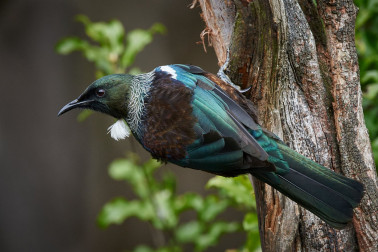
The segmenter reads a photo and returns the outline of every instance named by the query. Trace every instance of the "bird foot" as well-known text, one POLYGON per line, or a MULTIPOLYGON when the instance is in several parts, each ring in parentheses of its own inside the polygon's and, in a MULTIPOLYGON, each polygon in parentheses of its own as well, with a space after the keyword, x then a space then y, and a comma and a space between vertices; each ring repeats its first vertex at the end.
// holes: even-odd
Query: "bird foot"
POLYGON ((231 50, 227 49, 226 56, 226 60, 224 64, 219 69, 217 74, 219 78, 230 85, 236 89, 240 91, 240 87, 234 84, 226 74, 224 71, 226 70, 230 62, 230 51, 231 50))
POLYGON ((248 88, 243 90, 240 87, 240 86, 234 84, 227 75, 224 71, 228 66, 230 62, 230 51, 231 50, 227 49, 226 57, 226 61, 225 62, 220 68, 218 71, 217 76, 222 80, 231 86, 239 91, 239 92, 244 93, 250 90, 251 87, 248 88))

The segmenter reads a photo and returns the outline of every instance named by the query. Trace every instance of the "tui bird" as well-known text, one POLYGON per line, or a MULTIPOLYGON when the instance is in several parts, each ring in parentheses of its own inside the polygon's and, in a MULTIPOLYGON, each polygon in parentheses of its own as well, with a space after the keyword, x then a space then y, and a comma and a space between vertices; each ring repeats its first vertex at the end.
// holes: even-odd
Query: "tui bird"
POLYGON ((76 99, 66 105, 59 111, 58 116, 76 108, 83 108, 101 112, 119 120, 109 128, 112 137, 117 140, 126 138, 131 132, 144 148, 151 153, 153 158, 181 166, 229 177, 237 176, 241 174, 251 174, 260 180, 268 184, 313 213, 335 228, 342 228, 353 218, 353 210, 359 203, 363 195, 363 187, 361 183, 336 173, 310 160, 291 149, 276 136, 259 125, 256 111, 252 103, 237 89, 216 76, 203 70, 197 66, 176 64, 157 67, 151 72, 137 75, 121 74, 109 75, 95 81, 76 99))

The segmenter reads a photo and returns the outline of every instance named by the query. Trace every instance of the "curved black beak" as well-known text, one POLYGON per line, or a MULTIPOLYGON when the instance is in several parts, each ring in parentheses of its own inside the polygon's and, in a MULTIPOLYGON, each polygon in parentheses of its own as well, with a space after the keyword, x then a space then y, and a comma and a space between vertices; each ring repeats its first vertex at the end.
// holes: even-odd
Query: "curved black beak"
POLYGON ((59 116, 73 109, 78 108, 84 108, 88 106, 92 101, 93 100, 88 100, 80 101, 77 99, 75 99, 67 104, 58 112, 58 116, 59 116))

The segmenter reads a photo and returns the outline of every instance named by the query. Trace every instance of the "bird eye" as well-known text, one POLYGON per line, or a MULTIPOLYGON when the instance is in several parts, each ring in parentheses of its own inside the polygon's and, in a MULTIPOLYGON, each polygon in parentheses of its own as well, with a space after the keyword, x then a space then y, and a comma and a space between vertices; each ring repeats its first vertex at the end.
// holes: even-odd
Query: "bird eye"
POLYGON ((97 89, 96 92, 96 96, 99 97, 103 97, 105 94, 105 90, 103 89, 97 89))

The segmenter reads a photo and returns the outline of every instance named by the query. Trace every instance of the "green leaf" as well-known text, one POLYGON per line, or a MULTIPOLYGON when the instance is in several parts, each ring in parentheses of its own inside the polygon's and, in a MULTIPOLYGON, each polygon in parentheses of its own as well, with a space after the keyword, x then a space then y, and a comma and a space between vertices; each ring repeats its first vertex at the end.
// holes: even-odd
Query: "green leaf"
POLYGON ((129 67, 134 61, 137 54, 142 51, 145 46, 152 42, 152 35, 147 31, 139 29, 132 31, 128 33, 126 41, 127 41, 127 46, 121 60, 121 66, 125 68, 129 67))
POLYGON ((100 23, 92 23, 86 26, 86 31, 89 37, 98 42, 103 46, 105 46, 111 49, 110 51, 118 56, 122 52, 123 48, 124 29, 120 22, 116 20, 113 20, 108 23, 98 22, 100 23))
POLYGON ((225 233, 231 233, 236 231, 240 229, 240 224, 236 222, 216 222, 212 224, 211 224, 208 231, 207 232, 202 234, 195 242, 197 251, 201 251, 206 249, 211 246, 215 245, 218 241, 221 235, 225 233))
POLYGON ((185 223, 178 227, 175 231, 175 235, 177 240, 182 243, 194 242, 195 241, 199 238, 202 233, 203 229, 204 229, 198 221, 192 221, 185 223))
POLYGON ((75 37, 69 37, 61 40, 56 44, 55 49, 57 53, 61 54, 66 55, 74 51, 81 51, 88 47, 89 45, 87 42, 79 38, 75 37))
POLYGON ((361 82, 365 82, 363 83, 370 82, 378 82, 378 70, 368 70, 370 71, 366 71, 366 72, 362 78, 361 77, 361 82))
POLYGON ((94 23, 90 21, 90 20, 87 16, 83 15, 77 15, 76 18, 77 21, 82 23, 84 25, 86 33, 89 37, 95 41, 100 43, 101 45, 105 45, 107 40, 106 36, 105 35, 105 30, 107 29, 107 25, 103 22, 98 22, 94 23))
POLYGON ((375 99, 378 93, 378 83, 374 83, 367 86, 367 92, 364 94, 365 98, 372 100, 375 99))
POLYGON ((186 210, 193 209, 197 211, 198 212, 202 210, 203 208, 203 199, 200 195, 192 193, 187 193, 174 198, 174 205, 173 205, 177 213, 178 213, 182 212, 186 210))
POLYGON ((161 185, 163 188, 167 188, 169 190, 173 193, 175 193, 176 189, 176 180, 175 176, 171 173, 169 172, 167 172, 163 174, 163 176, 162 180, 161 185))
POLYGON ((132 185, 134 192, 141 198, 145 199, 149 197, 149 191, 147 182, 145 176, 141 167, 137 165, 133 162, 127 159, 119 159, 112 162, 109 167, 109 174, 113 179, 118 180, 124 180, 128 182, 132 185))
POLYGON ((125 32, 122 23, 117 20, 113 20, 108 23, 106 30, 104 31, 105 35, 109 41, 111 47, 113 52, 119 54, 122 52, 123 48, 123 43, 125 35, 125 32))
POLYGON ((75 16, 75 20, 83 24, 85 27, 91 24, 91 22, 89 18, 88 17, 88 16, 81 14, 75 16))
POLYGON ((152 206, 146 202, 138 201, 136 200, 132 201, 128 201, 123 198, 116 198, 105 205, 101 211, 97 219, 98 224, 101 228, 105 228, 112 224, 120 224, 128 218, 134 216, 142 220, 152 220, 154 217, 154 211, 152 206))
POLYGON ((99 70, 104 71, 106 75, 110 74, 115 73, 114 65, 113 64, 109 59, 110 50, 107 48, 95 46, 91 46, 84 49, 83 52, 88 61, 94 62, 96 66, 99 70))
POLYGON ((143 164, 143 166, 147 173, 151 174, 158 168, 162 166, 162 163, 161 162, 154 159, 149 159, 148 161, 143 164))
POLYGON ((236 202, 237 205, 243 206, 254 210, 256 206, 252 186, 247 175, 242 175, 244 176, 239 176, 235 178, 227 178, 219 176, 216 176, 208 181, 207 188, 211 188, 213 187, 219 189, 224 194, 231 199, 236 202))
POLYGON ((140 170, 140 167, 135 164, 131 161, 127 159, 117 159, 110 164, 109 169, 109 173, 110 177, 116 180, 124 180, 128 181, 131 180, 139 182, 143 179, 143 176, 140 170))
POLYGON ((155 213, 157 218, 154 222, 155 227, 159 229, 173 228, 177 225, 178 219, 176 215, 172 206, 172 198, 173 196, 170 190, 164 190, 156 193, 154 196, 155 213))
POLYGON ((134 61, 135 60, 135 56, 143 50, 145 46, 152 42, 153 36, 156 33, 161 33, 165 32, 165 27, 161 24, 155 24, 148 30, 136 29, 129 32, 126 37, 126 48, 121 60, 121 65, 124 69, 125 68, 129 67, 134 61))
POLYGON ((141 245, 137 247, 132 251, 135 252, 181 252, 182 250, 181 248, 177 247, 169 246, 171 247, 160 247, 156 249, 153 249, 145 245, 141 245))
POLYGON ((241 251, 249 252, 253 252, 253 251, 257 252, 261 252, 261 246, 260 237, 258 232, 248 232, 247 235, 247 240, 245 244, 244 249, 241 251))
POLYGON ((156 23, 152 25, 150 29, 149 28, 150 33, 155 34, 155 33, 164 34, 166 33, 166 28, 163 24, 159 23, 156 23))
POLYGON ((372 149, 375 160, 375 163, 378 164, 378 138, 376 138, 372 140, 372 149))
POLYGON ((258 219, 257 214, 251 213, 247 213, 244 218, 243 223, 243 228, 247 233, 247 237, 246 248, 250 251, 254 251, 260 248, 260 241, 258 223, 258 219))
POLYGON ((107 74, 117 73, 121 71, 117 66, 120 56, 124 50, 124 40, 125 34, 124 29, 121 23, 117 20, 112 20, 108 23, 102 22, 91 22, 87 16, 81 15, 77 15, 76 20, 84 24, 86 33, 90 38, 99 43, 100 46, 89 46, 89 44, 84 48, 82 50, 88 60, 94 62, 97 68, 107 74))
POLYGON ((220 200, 214 195, 210 195, 205 198, 205 199, 203 208, 199 211, 199 216, 201 220, 205 222, 209 222, 211 221, 217 216, 225 210, 229 206, 229 202, 225 200, 220 200))
POLYGON ((243 223, 243 229, 246 231, 258 231, 258 219, 257 214, 253 213, 247 213, 244 218, 243 223))
POLYGON ((356 30, 360 29, 361 27, 367 23, 367 22, 371 17, 371 12, 370 12, 365 9, 362 8, 359 10, 358 17, 356 20, 356 22, 355 26, 356 30))
MULTIPOLYGON (((92 46, 89 42, 76 37, 71 37, 63 39, 57 43, 56 48, 57 53, 66 54, 76 51, 81 51, 88 60, 96 65, 96 77, 98 78, 107 75, 117 73, 125 73, 127 67, 131 66, 137 54, 141 52, 145 46, 152 42, 153 35, 157 33, 165 33, 165 27, 161 24, 154 24, 149 30, 136 29, 130 32, 125 37, 125 31, 121 22, 117 20, 112 20, 108 22, 92 22, 86 15, 77 15, 76 20, 84 25, 85 31, 89 38, 90 38, 97 44, 92 46), (125 40, 127 40, 127 46, 125 46, 125 40)), ((140 73, 140 70, 134 67, 131 71, 132 74, 140 73)))
POLYGON ((133 251, 134 252, 155 252, 155 250, 145 245, 140 245, 136 247, 133 251))
POLYGON ((88 42, 75 37, 71 37, 61 40, 56 46, 56 52, 63 54, 68 54, 74 51, 81 51, 84 55, 88 61, 94 62, 97 68, 102 71, 106 74, 110 74, 116 71, 114 63, 115 64, 118 59, 118 55, 114 54, 111 48, 95 46, 89 44, 88 42))

